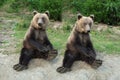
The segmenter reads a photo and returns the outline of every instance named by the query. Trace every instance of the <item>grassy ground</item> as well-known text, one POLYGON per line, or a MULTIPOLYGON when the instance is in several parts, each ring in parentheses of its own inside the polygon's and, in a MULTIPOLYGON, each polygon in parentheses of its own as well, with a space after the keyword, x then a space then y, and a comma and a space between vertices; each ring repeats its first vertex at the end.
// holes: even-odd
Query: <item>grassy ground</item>
MULTIPOLYGON (((120 54, 120 27, 110 28, 110 27, 105 30, 100 32, 95 29, 91 31, 91 38, 93 42, 95 48, 97 52, 104 52, 108 54, 120 54)), ((62 25, 63 23, 62 27, 64 28, 55 29, 51 27, 49 27, 50 26, 54 26, 52 25, 51 24, 52 23, 56 23, 54 22, 50 22, 50 24, 48 27, 47 30, 48 36, 54 47, 54 48, 58 49, 58 50, 62 55, 64 52, 65 48, 67 39, 71 31, 71 26, 72 28, 74 24, 76 19, 75 20, 76 15, 72 15, 66 16, 70 13, 68 13, 63 16, 64 17, 63 20, 62 25)), ((14 25, 10 25, 10 28, 11 26, 14 32, 15 31, 14 35, 13 36, 15 37, 17 45, 16 43, 16 53, 19 53, 22 46, 22 42, 26 31, 29 26, 31 18, 32 20, 32 15, 19 14, 15 14, 11 15, 12 14, 7 14, 3 13, 5 14, 1 14, 1 17, 9 18, 9 20, 12 20, 17 21, 12 24, 14 25)), ((8 24, 5 24, 4 26, 0 24, 1 28, 5 26, 6 25, 7 26, 9 26, 8 24)))
MULTIPOLYGON (((93 42, 93 44, 97 52, 104 52, 110 54, 120 54, 120 44, 119 46, 120 42, 120 37, 119 33, 116 33, 116 29, 118 31, 120 31, 120 28, 115 29, 113 28, 108 28, 107 30, 100 32, 93 30, 92 30, 90 34, 91 34, 91 39, 93 42)), ((64 52, 67 39, 70 33, 70 31, 61 29, 56 30, 52 28, 48 28, 47 30, 48 36, 54 47, 55 48, 59 50, 59 53, 60 51, 62 55, 64 52)), ((15 30, 16 34, 15 32, 15 36, 16 38, 21 40, 20 42, 22 41, 24 35, 26 31, 27 30, 15 30)), ((18 45, 22 44, 20 43, 18 43, 18 45)))
POLYGON ((119 29, 115 30, 112 28, 111 28, 107 29, 107 30, 102 32, 92 31, 91 35, 93 36, 91 37, 94 45, 95 49, 100 52, 103 52, 111 54, 116 54, 114 53, 120 54, 120 44, 119 46, 120 42, 120 34, 119 36, 120 33, 118 33, 114 32, 118 30, 119 29))

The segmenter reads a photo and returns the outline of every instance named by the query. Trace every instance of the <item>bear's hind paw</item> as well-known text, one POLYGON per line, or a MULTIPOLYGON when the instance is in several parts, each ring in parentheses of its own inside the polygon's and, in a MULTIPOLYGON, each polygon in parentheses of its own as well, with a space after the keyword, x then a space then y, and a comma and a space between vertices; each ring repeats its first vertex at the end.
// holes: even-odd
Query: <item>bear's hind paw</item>
POLYGON ((58 69, 57 67, 57 72, 62 73, 68 72, 72 70, 70 68, 60 67, 58 69))
POLYGON ((96 69, 102 65, 102 60, 95 60, 91 66, 92 66, 92 68, 96 69))
POLYGON ((29 68, 28 67, 28 66, 23 65, 19 64, 17 64, 13 66, 13 69, 17 71, 21 71, 29 68))
POLYGON ((55 59, 58 54, 56 50, 53 50, 49 52, 47 60, 51 60, 55 59))

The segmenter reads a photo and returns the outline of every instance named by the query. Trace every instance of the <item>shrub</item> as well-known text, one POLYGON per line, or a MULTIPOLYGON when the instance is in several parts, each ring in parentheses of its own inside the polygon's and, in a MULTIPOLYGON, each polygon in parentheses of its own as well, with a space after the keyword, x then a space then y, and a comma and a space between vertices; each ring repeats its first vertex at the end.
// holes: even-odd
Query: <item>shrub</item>
POLYGON ((0 6, 2 6, 6 1, 7 0, 0 0, 0 6))
POLYGON ((120 18, 120 5, 119 7, 120 3, 118 0, 109 0, 105 5, 104 3, 105 8, 106 12, 105 10, 106 14, 106 18, 108 19, 105 21, 110 23, 108 24, 119 24, 120 18))
POLYGON ((72 29, 70 25, 64 25, 62 28, 62 30, 66 32, 67 31, 69 31, 69 33, 72 29))
POLYGON ((119 4, 120 6, 120 1, 118 0, 76 0, 71 2, 71 6, 73 7, 73 11, 77 11, 76 12, 78 11, 83 14, 85 15, 94 14, 95 16, 95 21, 100 22, 101 22, 112 25, 118 25, 120 20, 120 8, 119 4))
POLYGON ((61 21, 62 19, 62 4, 61 6, 62 2, 61 0, 13 0, 15 1, 11 4, 11 8, 13 8, 16 12, 20 10, 21 7, 22 9, 28 7, 26 8, 30 8, 28 9, 34 11, 32 10, 36 10, 40 12, 43 12, 47 10, 49 10, 50 14, 50 18, 52 19, 61 21))
POLYGON ((24 30, 25 28, 25 30, 29 27, 30 23, 27 19, 27 21, 25 20, 21 20, 21 21, 15 24, 13 28, 13 30, 19 30, 17 31, 22 30, 24 30))

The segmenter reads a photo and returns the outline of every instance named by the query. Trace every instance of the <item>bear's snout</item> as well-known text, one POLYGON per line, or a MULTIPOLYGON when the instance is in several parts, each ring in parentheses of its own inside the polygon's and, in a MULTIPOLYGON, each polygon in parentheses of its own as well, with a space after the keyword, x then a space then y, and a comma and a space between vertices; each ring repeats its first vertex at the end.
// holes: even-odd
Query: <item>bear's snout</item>
POLYGON ((39 26, 42 26, 42 23, 38 23, 39 26))
POLYGON ((89 33, 90 31, 91 30, 86 31, 89 33))
POLYGON ((90 32, 90 26, 88 25, 86 25, 86 29, 85 27, 86 32, 90 32))
POLYGON ((38 25, 41 26, 43 26, 43 22, 44 23, 42 19, 39 19, 38 21, 38 25))

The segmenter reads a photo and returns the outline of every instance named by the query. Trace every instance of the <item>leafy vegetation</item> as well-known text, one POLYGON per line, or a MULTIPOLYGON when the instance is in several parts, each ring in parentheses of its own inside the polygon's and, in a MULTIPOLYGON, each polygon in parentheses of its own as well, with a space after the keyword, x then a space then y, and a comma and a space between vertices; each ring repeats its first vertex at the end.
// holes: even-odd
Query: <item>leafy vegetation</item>
POLYGON ((105 23, 111 25, 120 25, 120 8, 119 4, 120 6, 120 1, 118 0, 1 0, 0 2, 0 6, 7 3, 4 2, 8 2, 9 6, 7 7, 11 7, 7 10, 10 12, 19 12, 24 10, 25 9, 29 11, 31 11, 36 10, 40 12, 45 12, 43 11, 49 10, 51 15, 50 18, 56 20, 62 21, 62 9, 63 11, 68 10, 72 10, 74 14, 79 12, 83 14, 83 15, 87 15, 94 14, 95 16, 95 21, 105 23))
POLYGON ((7 1, 5 0, 1 0, 0 2, 0 6, 1 6, 7 1))
POLYGON ((120 8, 119 4, 120 6, 120 1, 118 0, 73 0, 71 3, 71 7, 73 7, 73 11, 75 12, 79 12, 86 15, 93 14, 95 15, 95 21, 100 22, 101 22, 112 25, 120 25, 120 21, 119 23, 120 19, 120 8))
POLYGON ((60 0, 14 0, 10 6, 13 10, 13 11, 18 12, 20 12, 18 11, 24 8, 27 8, 31 11, 36 10, 40 12, 46 12, 44 11, 49 10, 50 13, 50 15, 51 13, 50 18, 55 20, 62 21, 62 1, 60 0))

